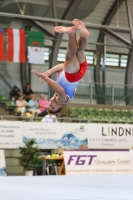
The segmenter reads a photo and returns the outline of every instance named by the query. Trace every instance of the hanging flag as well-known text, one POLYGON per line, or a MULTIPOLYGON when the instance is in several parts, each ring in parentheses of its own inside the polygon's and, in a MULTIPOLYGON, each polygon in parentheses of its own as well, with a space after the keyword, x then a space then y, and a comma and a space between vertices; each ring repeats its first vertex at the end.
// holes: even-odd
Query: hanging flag
POLYGON ((28 55, 29 63, 38 64, 44 64, 44 33, 42 32, 38 32, 28 31, 28 55))
POLYGON ((0 28, 0 61, 5 60, 5 56, 4 47, 4 32, 3 28, 0 28))
POLYGON ((25 38, 25 31, 23 30, 13 29, 9 28, 8 30, 7 28, 8 36, 8 59, 6 59, 10 62, 26 62, 26 55, 25 38))

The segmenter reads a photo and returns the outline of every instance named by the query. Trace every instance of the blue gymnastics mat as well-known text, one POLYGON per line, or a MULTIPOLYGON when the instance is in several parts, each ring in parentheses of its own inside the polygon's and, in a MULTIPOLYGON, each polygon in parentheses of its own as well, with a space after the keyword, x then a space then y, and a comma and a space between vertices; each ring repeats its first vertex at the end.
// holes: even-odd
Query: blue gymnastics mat
POLYGON ((129 174, 127 175, 98 175, 76 176, 42 176, 24 177, 26 176, 20 177, 0 177, 0 200, 133 200, 133 174, 129 174))

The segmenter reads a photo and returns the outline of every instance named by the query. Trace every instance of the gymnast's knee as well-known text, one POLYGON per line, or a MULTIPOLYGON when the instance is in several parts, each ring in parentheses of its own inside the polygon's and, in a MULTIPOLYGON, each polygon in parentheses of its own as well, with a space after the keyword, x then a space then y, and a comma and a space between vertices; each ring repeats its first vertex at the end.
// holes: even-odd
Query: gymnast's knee
POLYGON ((66 59, 72 59, 75 55, 76 57, 76 53, 78 52, 73 52, 69 50, 67 50, 66 57, 66 59))

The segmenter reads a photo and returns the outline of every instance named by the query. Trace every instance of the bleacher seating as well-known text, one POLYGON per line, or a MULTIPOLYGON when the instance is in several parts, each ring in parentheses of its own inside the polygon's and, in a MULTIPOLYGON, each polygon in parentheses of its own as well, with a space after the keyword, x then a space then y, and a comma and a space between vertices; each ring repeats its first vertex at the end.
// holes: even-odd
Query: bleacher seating
POLYGON ((7 109, 13 109, 13 111, 16 106, 16 104, 14 102, 10 101, 6 101, 6 103, 5 104, 7 109))
MULTIPOLYGON (((69 109, 69 113, 68 118, 72 118, 71 122, 82 122, 101 123, 125 123, 132 124, 133 122, 133 110, 130 109, 130 110, 123 108, 125 109, 116 109, 115 107, 111 109, 107 107, 103 108, 98 108, 98 106, 96 106, 96 109, 93 105, 92 109, 89 104, 89 108, 83 107, 84 106, 79 107, 75 106, 69 106, 68 111, 69 109)), ((8 99, 6 96, 2 95, 0 95, 0 103, 3 107, 6 110, 10 110, 9 115, 13 115, 17 117, 21 114, 16 111, 16 104, 8 99)), ((35 116, 33 120, 32 118, 32 121, 40 122, 42 118, 38 118, 38 116, 35 116)), ((28 121, 30 121, 30 117, 27 117, 26 114, 23 118, 23 120, 28 121)), ((60 120, 64 122, 66 121, 64 120, 60 120)), ((20 120, 22 120, 21 118, 20 116, 20 120)))
POLYGON ((9 100, 6 96, 2 95, 0 95, 0 103, 2 104, 9 100))
POLYGON ((79 113, 78 118, 80 122, 84 122, 87 121, 88 112, 86 108, 79 108, 79 113))
POLYGON ((31 121, 40 122, 42 118, 37 116, 36 114, 34 118, 32 118, 32 120, 29 118, 31 117, 26 116, 26 114, 22 117, 21 118, 21 113, 17 111, 15 102, 12 101, 5 96, 4 95, 0 95, 0 103, 1 107, 0 108, 2 111, 1 116, 4 116, 4 118, 2 117, 3 120, 12 120, 10 119, 19 120, 29 121, 31 120, 31 121), (8 116, 7 118, 5 117, 8 116), (11 118, 10 117, 11 115, 11 118))
POLYGON ((79 122, 87 122, 104 123, 133 123, 133 111, 131 110, 121 109, 110 109, 104 108, 106 109, 96 108, 86 108, 70 107, 69 110, 70 116, 68 117, 77 118, 79 122))

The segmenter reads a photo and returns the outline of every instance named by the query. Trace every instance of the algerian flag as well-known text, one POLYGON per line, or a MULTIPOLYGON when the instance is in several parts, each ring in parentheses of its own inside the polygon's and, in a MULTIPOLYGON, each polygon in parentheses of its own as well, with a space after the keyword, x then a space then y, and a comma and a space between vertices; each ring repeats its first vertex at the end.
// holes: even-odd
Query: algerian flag
POLYGON ((28 31, 28 55, 29 63, 38 64, 44 64, 44 34, 45 33, 41 32, 28 31))

